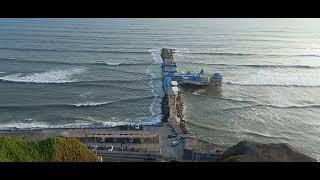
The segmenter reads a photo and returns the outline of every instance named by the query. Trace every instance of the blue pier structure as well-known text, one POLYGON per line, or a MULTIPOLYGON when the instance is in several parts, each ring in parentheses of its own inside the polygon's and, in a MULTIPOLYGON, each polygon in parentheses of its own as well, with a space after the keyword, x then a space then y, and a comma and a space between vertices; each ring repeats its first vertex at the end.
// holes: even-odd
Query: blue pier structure
POLYGON ((162 66, 163 78, 163 85, 164 91, 166 94, 169 90, 173 90, 174 92, 178 91, 177 84, 189 84, 199 86, 206 86, 211 88, 214 87, 218 87, 222 86, 222 81, 223 77, 220 73, 216 73, 212 74, 205 73, 203 69, 198 73, 191 73, 190 71, 186 73, 181 73, 177 72, 177 65, 173 58, 173 54, 172 56, 173 51, 169 49, 162 49, 162 56, 163 62, 162 66))

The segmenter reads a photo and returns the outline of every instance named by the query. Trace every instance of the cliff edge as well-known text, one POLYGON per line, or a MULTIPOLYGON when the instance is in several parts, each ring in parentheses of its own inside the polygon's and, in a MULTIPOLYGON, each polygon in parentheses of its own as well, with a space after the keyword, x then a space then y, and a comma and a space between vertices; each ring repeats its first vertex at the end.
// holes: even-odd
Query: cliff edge
POLYGON ((222 155, 219 161, 228 162, 316 162, 317 160, 313 158, 299 152, 289 145, 284 143, 275 144, 273 143, 268 144, 264 144, 253 141, 243 141, 231 147, 226 151, 222 155))

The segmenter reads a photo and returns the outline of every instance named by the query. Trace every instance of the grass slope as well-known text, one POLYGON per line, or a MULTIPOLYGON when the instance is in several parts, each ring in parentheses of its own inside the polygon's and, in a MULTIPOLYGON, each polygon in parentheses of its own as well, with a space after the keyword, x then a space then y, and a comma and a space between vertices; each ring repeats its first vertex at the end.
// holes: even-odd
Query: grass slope
POLYGON ((0 137, 0 162, 94 162, 98 161, 98 157, 94 153, 88 149, 77 139, 72 138, 68 139, 64 138, 49 138, 49 139, 37 142, 22 139, 14 137, 0 137))

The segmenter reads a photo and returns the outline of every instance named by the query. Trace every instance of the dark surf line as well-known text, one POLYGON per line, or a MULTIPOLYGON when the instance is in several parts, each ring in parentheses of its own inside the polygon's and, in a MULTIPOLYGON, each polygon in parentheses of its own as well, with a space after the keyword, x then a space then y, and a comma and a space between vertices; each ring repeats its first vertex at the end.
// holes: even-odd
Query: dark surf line
POLYGON ((91 53, 103 53, 120 54, 149 54, 149 52, 137 51, 128 51, 110 50, 101 50, 85 49, 81 50, 81 49, 74 50, 68 49, 49 49, 31 48, 7 48, 1 47, 0 50, 4 50, 19 51, 35 51, 52 52, 71 52, 84 53, 82 52, 91 53))
MULTIPOLYGON (((137 88, 126 86, 127 85, 121 86, 122 83, 116 84, 107 83, 109 84, 102 83, 104 84, 100 83, 75 83, 71 86, 74 87, 82 87, 86 88, 90 87, 94 87, 99 88, 97 87, 105 88, 106 86, 111 87, 115 88, 113 89, 118 89, 126 91, 130 90, 129 91, 146 92, 150 92, 150 89, 137 88)), ((146 86, 149 88, 149 87, 147 84, 146 86)))
POLYGON ((320 67, 320 66, 315 66, 297 65, 267 65, 249 64, 233 64, 215 63, 207 63, 189 62, 179 62, 182 64, 203 65, 201 66, 206 65, 220 66, 235 67, 246 67, 263 68, 298 68, 309 69, 307 68, 314 69, 319 69, 320 67))
MULTIPOLYGON (((212 99, 216 99, 230 101, 234 102, 247 103, 255 103, 255 104, 258 102, 246 100, 240 100, 229 98, 220 97, 208 96, 203 95, 199 94, 195 95, 191 93, 187 93, 190 95, 199 96, 212 99)), ((186 93, 185 91, 184 93, 186 93)))
POLYGON ((65 65, 93 65, 114 66, 137 66, 150 65, 150 63, 123 63, 99 62, 88 63, 74 62, 49 61, 43 61, 31 60, 16 58, 0 58, 0 61, 18 62, 27 63, 31 63, 48 64, 55 64, 60 65, 58 64, 65 65))
POLYGON ((252 108, 260 107, 264 108, 266 107, 278 109, 299 109, 316 108, 320 108, 320 105, 314 104, 316 105, 309 105, 293 106, 280 106, 268 104, 257 104, 255 105, 251 105, 239 107, 230 108, 220 109, 224 111, 237 110, 252 108))
POLYGON ((320 55, 310 54, 298 54, 294 55, 274 54, 262 54, 244 53, 236 53, 218 52, 182 52, 182 54, 192 54, 207 55, 211 55, 228 56, 259 56, 276 57, 320 57, 320 55))
POLYGON ((254 84, 244 84, 238 83, 226 82, 223 84, 228 85, 243 86, 251 86, 255 87, 260 86, 278 87, 302 87, 315 88, 319 88, 320 86, 320 85, 313 86, 303 85, 282 85, 278 84, 280 85, 272 84, 260 84, 262 85, 254 84))
POLYGON ((152 99, 155 97, 153 96, 146 96, 144 97, 139 97, 124 99, 116 100, 116 101, 96 102, 87 102, 71 104, 53 104, 37 105, 17 106, 0 106, 0 111, 7 110, 39 110, 42 108, 46 109, 48 108, 67 109, 93 108, 98 107, 103 107, 108 106, 114 104, 120 103, 124 103, 135 102, 148 99, 152 99))
POLYGON ((288 142, 289 138, 288 137, 278 136, 271 136, 263 134, 257 132, 253 132, 249 131, 241 130, 241 133, 243 133, 250 136, 265 138, 272 139, 278 139, 276 140, 280 139, 287 140, 288 142))

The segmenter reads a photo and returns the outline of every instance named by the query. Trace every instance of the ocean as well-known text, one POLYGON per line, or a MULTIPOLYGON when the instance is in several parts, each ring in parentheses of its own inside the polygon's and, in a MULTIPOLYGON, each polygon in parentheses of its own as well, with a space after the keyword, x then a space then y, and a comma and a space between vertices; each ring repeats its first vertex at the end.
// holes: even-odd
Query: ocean
POLYGON ((246 139, 269 143, 288 143, 297 149, 320 160, 320 23, 320 19, 0 19, 0 127, 41 127, 101 124, 109 126, 120 124, 136 123, 149 124, 160 122, 161 116, 160 102, 163 95, 161 84, 161 62, 160 51, 162 47, 176 48, 175 58, 180 72, 198 72, 203 68, 205 72, 212 73, 217 72, 224 75, 223 86, 219 89, 204 89, 184 88, 182 93, 185 106, 184 112, 188 127, 202 139, 219 144, 232 145, 246 139))

